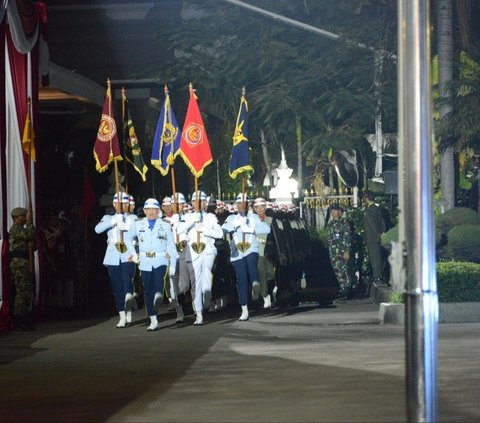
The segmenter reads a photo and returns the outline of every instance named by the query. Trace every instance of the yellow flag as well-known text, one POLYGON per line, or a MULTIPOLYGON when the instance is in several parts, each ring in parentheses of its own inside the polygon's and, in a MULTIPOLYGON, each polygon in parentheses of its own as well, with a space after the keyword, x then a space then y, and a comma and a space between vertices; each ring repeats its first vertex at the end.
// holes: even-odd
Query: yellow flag
POLYGON ((32 159, 30 160, 36 161, 36 156, 35 147, 34 143, 35 135, 32 123, 30 109, 30 102, 29 100, 27 114, 24 129, 22 139, 22 145, 23 149, 27 155, 32 159))

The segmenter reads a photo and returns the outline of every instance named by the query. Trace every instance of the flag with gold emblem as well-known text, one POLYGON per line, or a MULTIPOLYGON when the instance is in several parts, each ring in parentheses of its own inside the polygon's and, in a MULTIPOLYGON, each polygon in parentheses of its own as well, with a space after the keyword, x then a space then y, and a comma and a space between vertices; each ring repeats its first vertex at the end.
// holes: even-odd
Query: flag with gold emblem
POLYGON ((229 172, 230 177, 234 179, 241 173, 248 171, 253 170, 249 160, 249 150, 248 139, 249 135, 248 128, 248 104, 243 93, 241 99, 233 139, 233 146, 230 159, 229 172))
POLYGON ((174 164, 174 159, 177 153, 180 144, 181 134, 175 115, 170 103, 170 99, 167 87, 165 87, 165 100, 161 110, 154 138, 152 153, 151 164, 160 171, 163 176, 167 175, 169 171, 169 167, 174 164))
POLYGON ((96 170, 99 172, 104 172, 112 161, 117 160, 122 160, 118 137, 117 127, 115 121, 112 108, 111 89, 109 84, 108 86, 105 98, 100 122, 96 140, 93 152, 96 165, 96 170))
POLYGON ((146 182, 146 175, 148 168, 144 161, 140 145, 136 134, 127 100, 125 99, 125 114, 126 118, 124 122, 124 150, 125 158, 134 168, 141 176, 143 181, 146 182))
POLYGON ((36 162, 36 153, 34 139, 35 141, 35 135, 31 117, 31 101, 29 97, 28 99, 27 112, 26 119, 23 132, 22 141, 22 147, 25 153, 29 156, 32 161, 36 162))
POLYGON ((203 122, 197 101, 198 100, 190 83, 190 99, 184 124, 179 148, 177 154, 181 156, 195 177, 199 177, 203 174, 204 168, 212 162, 212 156, 206 131, 203 122))

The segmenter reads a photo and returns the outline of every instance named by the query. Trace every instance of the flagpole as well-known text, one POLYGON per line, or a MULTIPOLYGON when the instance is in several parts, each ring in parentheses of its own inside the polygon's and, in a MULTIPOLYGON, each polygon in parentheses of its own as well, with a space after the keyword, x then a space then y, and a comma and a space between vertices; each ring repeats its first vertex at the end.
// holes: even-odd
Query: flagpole
MULTIPOLYGON (((194 179, 195 187, 195 192, 196 196, 195 201, 195 211, 198 213, 200 213, 200 201, 199 196, 198 179, 196 175, 194 179)), ((197 246, 201 245, 200 244, 200 233, 197 229, 197 246)))
MULTIPOLYGON (((28 208, 28 209, 32 214, 32 220, 33 218, 32 196, 31 194, 31 169, 32 161, 31 156, 32 155, 28 154, 28 163, 26 175, 27 181, 28 208)), ((32 245, 29 245, 29 269, 32 274, 34 271, 34 249, 32 245)), ((32 116, 31 111, 31 98, 27 96, 27 120, 29 115, 32 116)), ((34 141, 34 136, 31 142, 32 144, 34 141)), ((33 122, 29 123, 33 126, 33 122)))
MULTIPOLYGON (((114 164, 115 180, 117 196, 117 205, 115 211, 117 213, 122 211, 122 201, 120 193, 119 173, 117 160, 114 156, 113 160, 114 164)), ((112 100, 111 89, 111 84, 110 79, 107 79, 107 83, 108 91, 110 94, 108 100, 109 116, 112 116, 111 105, 112 100)), ((118 243, 117 249, 121 250, 125 248, 124 244, 123 235, 124 235, 122 230, 119 230, 120 239, 118 243)), ((113 137, 111 137, 110 142, 110 153, 113 158, 112 141, 113 137)))
MULTIPOLYGON (((125 89, 123 86, 121 90, 122 106, 122 142, 124 150, 124 154, 126 152, 125 139, 126 141, 125 130, 125 108, 126 100, 125 89)), ((125 186, 125 190, 128 194, 128 179, 127 160, 124 160, 124 168, 125 186)))

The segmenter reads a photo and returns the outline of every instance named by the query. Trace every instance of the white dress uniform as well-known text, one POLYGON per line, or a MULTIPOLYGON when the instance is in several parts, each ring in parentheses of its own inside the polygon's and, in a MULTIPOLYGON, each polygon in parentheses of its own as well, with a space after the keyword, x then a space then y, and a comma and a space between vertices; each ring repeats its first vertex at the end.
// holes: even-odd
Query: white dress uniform
MULTIPOLYGON (((197 318, 195 322, 196 325, 203 324, 203 320, 202 311, 205 306, 209 306, 211 299, 212 282, 213 276, 211 272, 217 252, 215 245, 215 238, 223 238, 223 232, 219 224, 216 216, 212 213, 208 213, 202 211, 199 213, 192 213, 185 215, 185 222, 179 224, 177 230, 179 234, 186 234, 187 246, 194 272, 195 279, 192 284, 191 288, 193 305, 197 318), (194 244, 199 243, 205 246, 201 253, 199 250, 195 251, 194 244)), ((201 200, 204 196, 206 201, 206 195, 201 193, 201 200)))
MULTIPOLYGON (((135 253, 134 240, 135 236, 129 215, 122 213, 112 215, 105 215, 95 227, 96 234, 107 232, 107 246, 103 264, 107 267, 113 290, 116 308, 119 313, 120 319, 117 325, 118 328, 125 328, 131 321, 131 305, 133 286, 132 282, 135 270, 135 264, 128 261, 129 257, 135 253), (116 246, 122 240, 125 247, 125 252, 120 252, 116 246)), ((129 195, 121 191, 120 196, 122 204, 128 204, 129 195)), ((114 206, 118 201, 117 194, 114 195, 114 206)))
MULTIPOLYGON (((239 300, 242 310, 242 314, 239 320, 245 321, 249 319, 248 304, 248 294, 249 286, 252 285, 252 299, 256 301, 260 292, 259 276, 258 269, 259 246, 258 235, 266 234, 270 234, 270 227, 265 223, 261 221, 258 215, 248 211, 245 217, 240 214, 228 216, 221 228, 230 234, 232 239, 230 261, 234 267, 237 278, 237 287, 239 300)), ((238 203, 242 203, 242 194, 238 194, 236 201, 238 203)), ((248 203, 248 197, 244 200, 248 203)))
MULTIPOLYGON (((168 267, 170 275, 174 274, 177 258, 177 253, 170 225, 159 217, 154 220, 150 220, 146 217, 135 222, 135 232, 138 239, 138 247, 139 253, 134 256, 138 262, 139 269, 140 269, 145 291, 145 301, 148 314, 151 318, 151 324, 147 330, 158 330, 158 324, 156 316, 163 299, 164 280, 168 267)), ((150 199, 145 202, 147 204, 150 199)))

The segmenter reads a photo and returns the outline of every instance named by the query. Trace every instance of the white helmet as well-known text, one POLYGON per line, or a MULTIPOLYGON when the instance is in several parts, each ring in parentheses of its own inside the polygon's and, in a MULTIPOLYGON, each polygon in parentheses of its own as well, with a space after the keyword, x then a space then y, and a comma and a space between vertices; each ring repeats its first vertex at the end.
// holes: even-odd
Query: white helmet
POLYGON ((242 194, 243 193, 239 193, 236 198, 236 203, 241 203, 242 201, 249 202, 250 200, 250 199, 246 193, 242 194))
POLYGON ((266 206, 267 204, 265 199, 261 197, 259 197, 255 199, 254 203, 254 207, 259 206, 266 206))
MULTIPOLYGON (((176 202, 179 204, 183 204, 187 202, 186 201, 185 197, 182 193, 178 192, 174 194, 174 198, 176 198, 176 202)), ((173 199, 173 196, 172 197, 173 199)))
POLYGON ((163 199, 162 203, 162 207, 164 205, 172 205, 172 201, 171 197, 167 196, 163 199))
POLYGON ((123 204, 128 204, 129 202, 129 194, 128 194, 124 192, 119 192, 121 193, 115 193, 115 194, 113 198, 113 202, 114 204, 118 203, 118 194, 120 194, 121 202, 123 204))
POLYGON ((145 209, 151 208, 156 209, 160 209, 160 205, 158 201, 154 198, 149 198, 145 201, 143 209, 144 208, 145 209))
MULTIPOLYGON (((200 201, 207 201, 207 195, 202 191, 199 192, 199 197, 200 201)), ((194 192, 191 199, 192 202, 196 201, 197 195, 196 197, 196 192, 194 192)))

